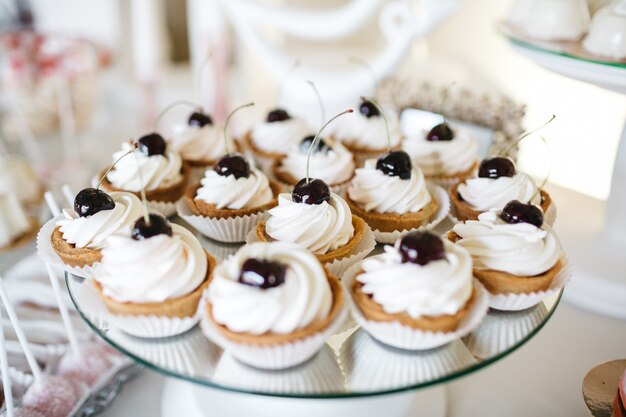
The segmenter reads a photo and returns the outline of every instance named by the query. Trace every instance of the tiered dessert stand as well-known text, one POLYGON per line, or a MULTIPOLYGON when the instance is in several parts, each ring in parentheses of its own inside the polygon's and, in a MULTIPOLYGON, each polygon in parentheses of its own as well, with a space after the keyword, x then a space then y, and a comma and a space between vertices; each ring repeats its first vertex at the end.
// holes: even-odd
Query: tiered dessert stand
MULTIPOLYGON (((576 270, 575 277, 569 285, 565 296, 566 300, 585 309, 605 315, 622 319, 626 319, 626 260, 626 215, 626 124, 622 132, 614 167, 610 196, 606 204, 588 204, 578 205, 581 217, 568 223, 560 223, 560 235, 564 248, 573 261, 576 270), (595 222, 582 221, 581 218, 604 219, 599 228, 595 222)), ((561 51, 553 44, 543 44, 524 40, 505 31, 514 50, 539 65, 553 72, 626 95, 626 63, 616 63, 583 58, 561 51)))
MULTIPOLYGON (((205 338, 199 326, 180 336, 153 340, 130 336, 119 329, 95 319, 85 310, 91 283, 69 274, 66 279, 70 294, 81 316, 98 335, 118 350, 148 368, 168 376, 161 399, 163 417, 218 417, 235 415, 268 417, 295 416, 305 417, 322 416, 398 417, 408 415, 415 416, 442 417, 446 415, 446 393, 443 383, 468 375, 505 357, 530 340, 552 316, 559 302, 561 292, 530 309, 518 312, 499 312, 492 309, 480 326, 466 337, 439 348, 421 352, 402 351, 377 343, 351 321, 336 334, 330 337, 322 350, 312 359, 300 366, 282 371, 262 371, 242 364, 205 338)), ((199 236, 206 249, 218 258, 223 258, 237 249, 238 245, 224 245, 199 236)), ((441 233, 452 225, 447 221, 436 230, 441 233)))

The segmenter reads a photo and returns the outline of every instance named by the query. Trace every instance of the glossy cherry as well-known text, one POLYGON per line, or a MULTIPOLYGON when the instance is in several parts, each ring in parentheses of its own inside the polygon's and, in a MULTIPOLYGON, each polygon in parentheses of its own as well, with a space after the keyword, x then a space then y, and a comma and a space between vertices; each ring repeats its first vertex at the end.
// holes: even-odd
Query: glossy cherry
POLYGON ((138 141, 138 150, 143 153, 147 156, 160 155, 164 155, 167 147, 165 139, 159 134, 155 132, 142 136, 138 141))
POLYGON ((250 167, 248 163, 245 158, 240 155, 234 154, 228 154, 221 158, 214 167, 214 171, 216 171, 219 175, 224 176, 234 175, 236 179, 243 177, 245 178, 249 177, 250 173, 250 167))
POLYGON ((501 219, 510 224, 525 223, 533 224, 537 227, 541 227, 543 223, 543 211, 538 206, 521 202, 517 200, 513 200, 506 204, 500 215, 501 219))
POLYGON ((191 126, 201 128, 207 125, 212 125, 213 121, 210 116, 201 112, 193 112, 188 119, 188 125, 191 126))
MULTIPOLYGON (((299 149, 301 153, 308 153, 315 136, 311 135, 306 137, 300 142, 299 149)), ((313 149, 313 153, 321 152, 326 153, 331 150, 327 143, 321 138, 319 138, 314 148, 313 149)))
POLYGON ((137 240, 144 240, 159 235, 164 234, 172 237, 172 228, 168 220, 160 214, 150 213, 149 216, 149 223, 146 223, 145 218, 142 216, 136 221, 132 230, 131 235, 132 239, 137 240))
POLYGON ((415 231, 407 234, 400 240, 399 249, 403 263, 413 263, 421 265, 425 265, 432 261, 446 259, 444 244, 441 238, 436 235, 429 232, 421 231, 415 231))
POLYGON ((369 118, 376 116, 380 116, 380 112, 378 108, 375 104, 368 100, 362 100, 359 107, 359 111, 364 117, 369 118))
POLYGON ((389 176, 397 176, 403 179, 410 179, 412 167, 411 159, 407 153, 403 151, 393 151, 379 158, 377 162, 376 168, 389 176))
POLYGON ((111 196, 102 190, 94 188, 85 188, 77 194, 74 200, 74 210, 80 218, 93 215, 102 210, 110 210, 115 207, 115 203, 111 196))
POLYGON ((496 179, 502 177, 513 177, 516 173, 516 168, 514 163, 509 157, 494 157, 484 159, 480 164, 478 174, 479 177, 496 179))
POLYGON ((429 141, 451 141, 455 137, 454 133, 447 123, 444 122, 433 127, 429 132, 425 138, 429 141))
POLYGON ((250 258, 243 263, 238 281, 243 284, 264 289, 276 287, 284 283, 287 267, 286 265, 278 262, 250 258))
POLYGON ((328 202, 330 198, 330 190, 327 184, 322 179, 309 179, 308 185, 305 177, 296 184, 292 193, 292 200, 297 203, 301 203, 313 205, 321 204, 324 202, 328 202))
POLYGON ((287 120, 291 118, 291 117, 287 111, 283 109, 278 108, 269 112, 267 116, 266 120, 268 123, 279 122, 287 120))

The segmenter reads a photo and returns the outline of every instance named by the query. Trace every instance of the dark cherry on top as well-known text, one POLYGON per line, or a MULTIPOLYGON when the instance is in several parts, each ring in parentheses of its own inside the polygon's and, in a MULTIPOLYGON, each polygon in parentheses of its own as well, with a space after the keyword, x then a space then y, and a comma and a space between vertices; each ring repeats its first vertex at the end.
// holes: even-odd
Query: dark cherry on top
POLYGON ((207 125, 212 125, 213 121, 211 117, 204 113, 196 111, 191 114, 188 119, 188 125, 191 126, 201 128, 207 125))
MULTIPOLYGON (((299 149, 301 153, 308 153, 315 136, 311 135, 306 137, 300 142, 299 149)), ((313 153, 321 152, 326 153, 331 149, 325 141, 321 138, 319 138, 313 150, 313 153)))
POLYGON ((110 210, 115 207, 115 203, 109 194, 99 189, 93 188, 85 188, 76 195, 74 202, 74 210, 79 217, 85 217, 93 215, 102 210, 110 210))
POLYGON ((284 264, 277 262, 252 258, 250 258, 243 263, 238 281, 243 284, 263 289, 267 289, 276 287, 284 283, 287 268, 284 264))
POLYGON ((536 206, 536 205, 524 203, 517 200, 513 200, 506 204, 501 212, 500 217, 506 222, 511 224, 524 223, 534 224, 537 227, 541 227, 543 223, 543 212, 540 207, 536 206))
POLYGON ((328 202, 330 198, 330 190, 327 184, 322 179, 309 179, 308 185, 305 177, 296 184, 292 193, 292 202, 314 205, 322 204, 324 202, 328 202))
POLYGON ((168 220, 160 214, 150 213, 149 216, 149 222, 147 223, 142 215, 135 223, 131 233, 132 240, 144 240, 162 234, 172 236, 172 228, 168 220))
POLYGON ((451 141, 455 137, 454 133, 447 123, 444 122, 433 127, 429 132, 425 138, 429 141, 451 141))
POLYGON ((494 157, 490 158, 487 158, 482 161, 479 167, 478 176, 482 178, 489 178, 496 179, 502 177, 513 177, 516 173, 516 168, 514 163, 509 157, 494 157))
POLYGON ((236 179, 244 177, 245 178, 249 177, 250 173, 250 167, 247 161, 241 155, 233 154, 228 154, 221 158, 214 167, 214 171, 216 171, 219 175, 224 176, 234 175, 236 179))
POLYGON ((389 176, 397 176, 405 180, 411 177, 412 164, 409 155, 403 151, 393 151, 379 158, 377 162, 376 168, 389 176))
POLYGON ((166 151, 167 145, 165 139, 159 134, 155 132, 142 136, 138 141, 138 150, 143 153, 147 156, 160 155, 164 155, 166 151))
POLYGON ((268 123, 279 122, 287 120, 291 118, 291 117, 287 111, 283 109, 278 108, 269 112, 267 116, 266 120, 268 123))
POLYGON ((441 238, 432 233, 423 231, 415 231, 407 234, 400 240, 399 250, 403 263, 415 263, 423 266, 432 261, 446 259, 445 254, 444 244, 441 238))
POLYGON ((380 112, 378 108, 375 104, 368 100, 362 100, 359 106, 359 111, 361 114, 367 118, 375 117, 376 116, 380 116, 380 112))

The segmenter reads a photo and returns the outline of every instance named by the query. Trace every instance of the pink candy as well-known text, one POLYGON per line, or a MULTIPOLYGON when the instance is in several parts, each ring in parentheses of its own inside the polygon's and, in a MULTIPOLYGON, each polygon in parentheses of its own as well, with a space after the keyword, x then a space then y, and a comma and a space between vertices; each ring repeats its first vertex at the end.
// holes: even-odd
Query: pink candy
POLYGON ((22 400, 23 407, 29 408, 37 411, 47 417, 66 417, 79 400, 76 387, 67 379, 59 376, 51 376, 45 375, 41 381, 35 382, 28 388, 22 400))
POLYGON ((89 386, 93 386, 101 376, 111 369, 112 363, 107 357, 107 353, 102 345, 92 343, 82 347, 82 357, 77 355, 72 352, 68 352, 61 360, 58 367, 58 374, 72 380, 77 380, 89 386))
POLYGON ((14 417, 46 417, 45 415, 33 409, 22 408, 18 408, 14 410, 14 417))

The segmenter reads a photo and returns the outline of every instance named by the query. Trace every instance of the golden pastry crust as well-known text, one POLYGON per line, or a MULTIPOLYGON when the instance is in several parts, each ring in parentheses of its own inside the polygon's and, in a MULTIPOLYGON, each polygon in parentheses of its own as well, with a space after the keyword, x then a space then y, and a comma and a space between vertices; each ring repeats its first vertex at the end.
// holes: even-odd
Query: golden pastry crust
MULTIPOLYGON (((298 179, 289 173, 285 171, 281 170, 282 162, 285 157, 278 157, 272 165, 272 172, 275 178, 279 181, 285 184, 289 187, 294 187, 302 178, 298 179)), ((344 181, 337 183, 326 183, 330 187, 340 187, 345 185, 351 181, 354 176, 354 170, 352 176, 344 181)), ((356 160, 355 165, 356 167, 356 160)))
POLYGON ((207 301, 207 311, 208 317, 211 321, 219 330, 222 335, 232 342, 260 346, 266 346, 292 343, 306 338, 316 334, 326 329, 338 316, 344 305, 344 296, 342 287, 337 278, 326 271, 326 276, 330 285, 333 298, 331 309, 327 317, 323 320, 314 322, 303 328, 295 330, 294 332, 286 334, 267 333, 259 335, 255 335, 247 333, 239 333, 231 331, 223 325, 217 323, 213 316, 211 303, 207 301))
POLYGON ((270 209, 278 204, 278 196, 282 190, 278 184, 270 180, 270 186, 274 198, 269 202, 261 206, 248 208, 238 209, 218 208, 213 204, 208 203, 202 200, 195 199, 200 183, 198 183, 192 187, 188 188, 184 196, 186 202, 193 214, 213 218, 228 218, 241 217, 265 211, 270 209))
MULTIPOLYGON (((184 162, 181 169, 181 180, 167 187, 160 187, 153 190, 145 190, 147 201, 168 202, 177 202, 184 194, 190 175, 190 167, 184 162)), ((120 189, 111 184, 106 177, 102 182, 101 188, 108 192, 129 192, 141 199, 141 193, 137 192, 120 189)), ((99 178, 103 178, 102 177, 106 171, 106 168, 99 173, 99 178)))
POLYGON ((414 229, 429 223, 435 216, 439 207, 438 201, 431 194, 431 201, 428 205, 417 212, 413 212, 401 214, 395 213, 386 213, 368 212, 363 209, 355 202, 350 197, 348 192, 344 198, 350 207, 352 212, 364 219, 371 228, 383 232, 388 232, 408 230, 414 229))
MULTIPOLYGON (((352 224, 354 228, 354 236, 343 246, 332 251, 322 254, 315 254, 319 261, 324 264, 335 260, 344 258, 352 255, 357 245, 363 238, 365 231, 365 221, 357 216, 352 215, 352 224)), ((272 242, 276 241, 266 233, 266 221, 261 221, 256 225, 255 234, 258 240, 264 242, 272 242)))
MULTIPOLYGON (((544 273, 533 276, 520 276, 501 271, 486 269, 473 269, 473 274, 485 287, 491 294, 524 294, 543 291, 549 289, 555 277, 561 269, 562 264, 560 259, 554 266, 544 273)), ((448 231, 448 238, 451 242, 455 243, 462 239, 458 234, 453 231, 448 231)))
POLYGON ((466 179, 475 176, 473 175, 478 167, 478 162, 474 162, 470 168, 464 171, 455 174, 447 175, 442 174, 438 175, 431 175, 425 176, 427 180, 439 181, 437 180, 446 181, 453 181, 455 180, 460 182, 466 180, 466 179))
POLYGON ((28 221, 30 225, 30 228, 22 234, 14 239, 7 245, 0 248, 0 253, 8 252, 19 248, 27 244, 31 241, 36 237, 40 227, 39 223, 35 218, 29 217, 28 221))
MULTIPOLYGON (((479 216, 482 212, 474 209, 466 202, 461 199, 458 190, 458 186, 465 181, 460 181, 452 186, 449 191, 450 200, 455 213, 458 220, 462 221, 471 220, 477 220, 479 216)), ((543 190, 540 190, 541 201, 540 205, 544 213, 546 213, 551 203, 551 198, 549 194, 543 190)))
POLYGON ((76 248, 75 245, 64 240, 59 225, 53 231, 50 238, 53 248, 57 254, 65 264, 74 267, 80 267, 89 266, 101 261, 102 258, 101 249, 81 248, 76 248))
POLYGON ((209 284, 211 275, 216 263, 215 259, 209 254, 205 252, 207 260, 207 270, 205 279, 195 290, 188 294, 174 299, 169 299, 159 303, 145 303, 119 302, 103 294, 103 289, 101 284, 94 279, 93 282, 95 288, 109 311, 114 314, 126 316, 148 316, 152 315, 164 317, 179 318, 193 317, 196 313, 202 294, 209 284))
POLYGON ((384 311, 381 305, 375 302, 372 297, 362 291, 363 284, 357 280, 358 275, 365 271, 362 270, 357 273, 351 286, 354 301, 366 319, 378 322, 392 322, 396 321, 404 325, 418 330, 436 332, 446 332, 455 331, 459 326, 461 322, 471 310, 476 302, 477 294, 476 289, 473 289, 470 298, 460 310, 455 315, 425 316, 415 319, 404 313, 397 313, 391 314, 384 311))

